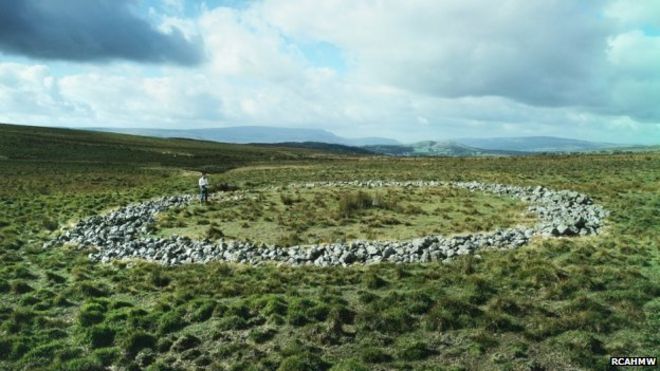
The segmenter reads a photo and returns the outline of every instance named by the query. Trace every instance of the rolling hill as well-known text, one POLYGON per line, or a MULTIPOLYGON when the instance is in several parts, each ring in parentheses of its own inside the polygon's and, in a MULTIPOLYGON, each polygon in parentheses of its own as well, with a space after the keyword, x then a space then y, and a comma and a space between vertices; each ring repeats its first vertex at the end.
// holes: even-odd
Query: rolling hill
POLYGON ((525 152, 579 152, 601 150, 626 147, 625 145, 609 143, 604 143, 565 138, 546 136, 530 136, 526 137, 506 137, 484 138, 460 138, 455 141, 467 146, 477 147, 486 150, 518 151, 525 152))
POLYGON ((395 145, 400 143, 393 139, 375 137, 355 138, 346 138, 338 136, 328 130, 316 129, 286 128, 260 126, 238 126, 234 127, 177 130, 140 128, 88 128, 91 130, 169 138, 186 138, 231 143, 279 143, 302 142, 314 142, 352 146, 383 144, 395 145))
POLYGON ((191 168, 203 167, 209 170, 222 170, 250 162, 295 161, 309 159, 320 160, 324 158, 333 158, 347 154, 356 155, 366 152, 358 149, 351 151, 344 147, 322 146, 295 146, 221 143, 180 138, 156 138, 123 134, 81 130, 0 124, 0 159, 77 162, 82 163, 128 163, 155 166, 185 166, 191 168))
POLYGON ((438 142, 434 141, 424 141, 406 145, 386 145, 366 146, 362 147, 378 154, 393 156, 441 156, 462 157, 485 156, 500 156, 523 155, 528 154, 528 152, 505 150, 492 150, 473 147, 451 141, 438 142))

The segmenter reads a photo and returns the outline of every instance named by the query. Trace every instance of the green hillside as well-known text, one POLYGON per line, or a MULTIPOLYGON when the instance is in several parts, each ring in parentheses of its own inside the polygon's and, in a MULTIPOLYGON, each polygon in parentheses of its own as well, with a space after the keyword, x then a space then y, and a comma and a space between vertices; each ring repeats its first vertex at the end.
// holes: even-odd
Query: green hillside
MULTIPOLYGON (((19 370, 372 370, 531 370, 606 369, 610 355, 658 355, 660 351, 660 239, 658 234, 660 201, 660 152, 509 157, 433 158, 350 157, 318 150, 219 144, 186 140, 170 140, 69 130, 1 125, 0 134, 0 369, 19 370), (194 191, 199 169, 209 169, 212 182, 228 182, 244 189, 298 182, 333 180, 468 180, 575 190, 588 194, 611 212, 604 235, 536 240, 516 250, 478 252, 479 256, 463 256, 446 263, 325 267, 251 266, 218 262, 168 267, 136 261, 105 264, 90 263, 87 251, 71 246, 42 248, 61 228, 78 219, 150 197, 194 191)), ((487 213, 485 200, 452 210, 452 218, 464 218, 459 212, 469 212, 471 226, 487 213)), ((217 206, 209 211, 182 220, 198 220, 225 212, 217 206)), ((311 230, 317 221, 305 220, 311 230)), ((314 205, 313 195, 303 205, 314 205)), ((239 211, 247 219, 248 207, 239 211)))
POLYGON ((194 169, 207 168, 221 170, 248 163, 263 162, 277 162, 307 159, 319 159, 335 157, 330 146, 324 149, 312 148, 296 148, 273 145, 266 146, 230 144, 184 139, 165 139, 131 135, 67 129, 36 127, 0 124, 0 158, 16 160, 27 160, 87 163, 122 164, 129 165, 175 166, 194 169))

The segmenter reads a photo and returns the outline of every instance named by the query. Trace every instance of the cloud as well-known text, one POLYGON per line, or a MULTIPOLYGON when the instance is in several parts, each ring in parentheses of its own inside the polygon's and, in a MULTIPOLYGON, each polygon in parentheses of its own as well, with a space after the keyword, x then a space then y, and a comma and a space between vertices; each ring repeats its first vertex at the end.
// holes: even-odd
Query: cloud
POLYGON ((210 64, 214 73, 224 76, 244 78, 254 81, 276 81, 297 80, 307 66, 301 54, 297 48, 287 43, 279 31, 265 21, 253 9, 241 10, 229 8, 218 8, 207 12, 199 18, 200 31, 204 36, 208 51, 210 64))
POLYGON ((200 41, 187 39, 176 27, 169 27, 169 33, 160 32, 145 20, 137 16, 130 8, 131 2, 127 0, 69 0, 63 1, 15 0, 0 0, 0 51, 41 59, 93 62, 121 59, 140 62, 161 63, 173 63, 181 65, 192 65, 200 63, 202 59, 202 47, 200 41))
POLYGON ((387 136, 405 141, 473 136, 551 135, 614 142, 660 143, 660 69, 660 37, 643 29, 642 10, 614 17, 614 2, 554 0, 541 2, 506 0, 495 6, 484 0, 410 1, 266 0, 235 7, 200 8, 199 15, 159 13, 157 5, 149 9, 149 18, 163 36, 180 29, 185 39, 200 38, 204 45, 204 61, 191 69, 169 64, 158 66, 130 63, 96 64, 38 62, 0 63, 0 121, 63 125, 126 126, 180 128, 247 125, 324 128, 345 136, 387 136), (341 68, 313 60, 308 45, 325 45, 342 59, 341 68))
POLYGON ((640 27, 639 26, 645 27, 649 26, 654 27, 660 27, 660 17, 657 16, 660 14, 660 1, 656 0, 637 0, 633 1, 623 0, 617 0, 609 2, 605 7, 604 14, 609 18, 615 20, 624 26, 640 27))
POLYGON ((147 123, 157 122, 158 126, 169 127, 193 121, 205 123, 216 122, 222 119, 221 109, 222 101, 212 93, 213 89, 205 77, 198 74, 183 74, 172 71, 163 77, 128 77, 115 74, 108 74, 103 71, 92 71, 94 72, 66 76, 57 80, 61 96, 80 111, 88 111, 88 122, 92 121, 98 124, 112 123, 122 125, 132 125, 143 126, 147 123))
POLYGON ((264 3, 264 14, 276 25, 290 34, 321 39, 342 47, 353 62, 354 71, 360 78, 389 84, 416 92, 443 97, 486 96, 492 95, 506 97, 533 105, 557 106, 562 105, 591 104, 599 89, 583 82, 593 80, 604 60, 609 28, 595 16, 597 8, 591 2, 506 0, 495 6, 488 0, 469 1, 451 0, 440 2, 433 0, 418 0, 410 2, 386 0, 375 3, 363 1, 324 1, 322 5, 312 0, 274 0, 264 3))

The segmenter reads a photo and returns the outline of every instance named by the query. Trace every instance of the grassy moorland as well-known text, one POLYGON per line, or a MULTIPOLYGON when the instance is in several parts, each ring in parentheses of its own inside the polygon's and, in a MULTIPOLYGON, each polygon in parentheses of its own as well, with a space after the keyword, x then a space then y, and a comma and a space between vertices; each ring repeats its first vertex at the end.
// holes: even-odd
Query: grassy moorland
POLYGON ((196 238, 250 240, 255 242, 285 246, 316 243, 341 242, 359 239, 382 240, 401 240, 436 234, 448 235, 461 232, 485 231, 533 222, 527 214, 525 204, 513 200, 446 187, 411 189, 401 187, 382 189, 362 189, 351 187, 337 189, 328 188, 314 189, 283 188, 255 190, 244 194, 242 199, 191 206, 184 209, 174 209, 162 214, 156 226, 162 236, 174 234, 196 238))
POLYGON ((86 370, 113 369, 349 370, 372 369, 508 369, 512 370, 605 369, 609 355, 658 355, 660 340, 660 240, 660 152, 512 158, 405 158, 344 157, 307 150, 225 145, 192 141, 160 140, 118 135, 0 126, 0 369, 86 370), (386 264, 340 268, 249 266, 220 263, 169 268, 143 263, 90 264, 86 252, 64 247, 42 250, 41 243, 70 221, 142 198, 195 190, 196 169, 213 169, 212 180, 233 183, 244 189, 302 181, 364 179, 412 179, 473 180, 574 189, 589 194, 612 212, 604 235, 583 238, 539 239, 517 251, 483 252, 480 259, 463 257, 450 264, 393 265, 386 264))

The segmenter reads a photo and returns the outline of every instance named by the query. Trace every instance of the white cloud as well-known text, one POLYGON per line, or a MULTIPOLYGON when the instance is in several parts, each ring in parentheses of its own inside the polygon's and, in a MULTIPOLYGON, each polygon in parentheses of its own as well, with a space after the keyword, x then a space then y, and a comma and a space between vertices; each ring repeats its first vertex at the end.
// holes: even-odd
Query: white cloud
MULTIPOLYGON (((495 6, 489 1, 411 1, 267 0, 242 8, 218 8, 204 11, 198 18, 182 18, 180 14, 156 16, 162 31, 171 28, 182 30, 187 38, 202 37, 206 50, 206 63, 193 68, 153 67, 118 63, 100 66, 70 65, 63 77, 52 73, 47 65, 24 63, 0 63, 0 121, 77 125, 110 125, 156 127, 200 127, 250 124, 325 128, 345 136, 390 136, 406 141, 435 138, 444 139, 463 136, 550 135, 612 141, 660 142, 660 107, 656 103, 660 98, 660 39, 637 28, 642 12, 617 12, 618 2, 605 3, 597 2, 506 0, 495 6), (339 48, 346 61, 347 71, 317 67, 305 57, 301 44, 327 42, 339 48)), ((170 8, 177 12, 177 1, 170 8)))
POLYGON ((627 77, 634 77, 646 79, 660 79, 660 36, 651 36, 645 35, 640 29, 619 34, 609 39, 608 58, 618 73, 623 74, 627 77))
POLYGON ((94 72, 63 77, 59 81, 62 96, 71 104, 81 110, 86 110, 94 113, 94 122, 98 124, 110 123, 137 126, 156 123, 156 126, 177 126, 189 120, 207 122, 221 119, 221 100, 211 94, 211 87, 202 75, 178 75, 174 73, 166 77, 127 77, 94 72))
POLYGON ((219 75, 242 78, 259 81, 284 81, 288 79, 296 79, 298 75, 305 66, 303 58, 297 51, 295 47, 290 47, 279 33, 250 9, 246 10, 239 10, 227 8, 218 8, 204 14, 199 21, 201 31, 204 37, 213 71, 219 75))
POLYGON ((62 100, 59 91, 56 80, 51 75, 47 65, 25 65, 17 63, 0 63, 0 110, 7 119, 3 121, 10 121, 16 119, 29 122, 53 114, 69 111, 71 107, 62 100))
POLYGON ((609 19, 616 20, 621 25, 625 27, 636 27, 645 26, 660 27, 660 0, 637 0, 633 1, 625 0, 610 1, 605 7, 604 13, 609 19))
POLYGON ((390 0, 376 2, 360 1, 325 1, 321 3, 312 0, 271 0, 263 4, 265 16, 284 31, 303 38, 308 37, 321 39, 342 47, 353 63, 355 77, 367 81, 385 83, 421 93, 449 97, 497 95, 537 105, 587 104, 597 92, 588 82, 597 74, 602 63, 606 44, 607 29, 588 8, 594 8, 586 3, 570 1, 532 2, 524 0, 507 0, 494 7, 491 1, 449 1, 421 0, 405 2, 390 0))

